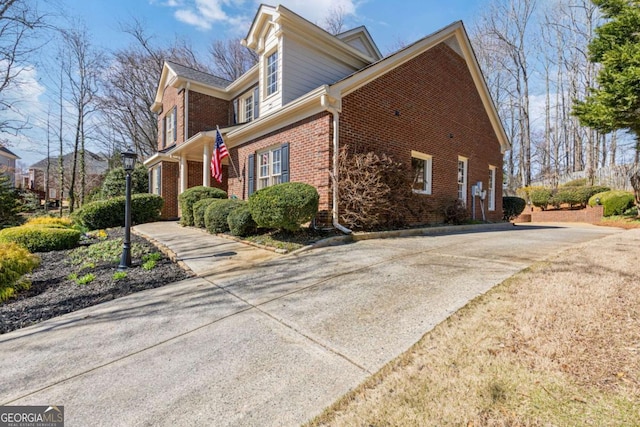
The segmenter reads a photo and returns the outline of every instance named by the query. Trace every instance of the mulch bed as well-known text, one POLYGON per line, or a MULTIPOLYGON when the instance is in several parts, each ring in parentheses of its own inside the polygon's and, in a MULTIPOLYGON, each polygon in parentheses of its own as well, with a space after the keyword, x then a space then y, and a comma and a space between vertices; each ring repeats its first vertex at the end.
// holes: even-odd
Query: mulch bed
MULTIPOLYGON (((128 269, 126 278, 115 281, 112 276, 118 269, 117 263, 99 263, 89 271, 97 276, 91 283, 80 285, 67 278, 72 269, 69 259, 70 250, 37 253, 41 260, 40 266, 27 276, 31 282, 30 290, 22 291, 17 297, 0 304, 0 335, 21 328, 61 315, 140 291, 159 287, 188 278, 189 274, 163 255, 152 270, 146 270, 141 267, 142 259, 132 258, 132 267, 128 269)), ((142 237, 131 234, 131 241, 147 247, 150 252, 159 252, 155 246, 142 237)), ((107 229, 108 239, 122 238, 124 234, 123 228, 107 229)))

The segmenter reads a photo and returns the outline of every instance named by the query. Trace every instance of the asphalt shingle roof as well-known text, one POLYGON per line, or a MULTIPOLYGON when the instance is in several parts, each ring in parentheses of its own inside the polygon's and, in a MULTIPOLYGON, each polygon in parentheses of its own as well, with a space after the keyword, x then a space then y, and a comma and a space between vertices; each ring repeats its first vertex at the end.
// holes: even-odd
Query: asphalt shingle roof
POLYGON ((226 79, 204 72, 192 68, 170 61, 165 61, 174 72, 180 77, 223 89, 233 82, 226 79))

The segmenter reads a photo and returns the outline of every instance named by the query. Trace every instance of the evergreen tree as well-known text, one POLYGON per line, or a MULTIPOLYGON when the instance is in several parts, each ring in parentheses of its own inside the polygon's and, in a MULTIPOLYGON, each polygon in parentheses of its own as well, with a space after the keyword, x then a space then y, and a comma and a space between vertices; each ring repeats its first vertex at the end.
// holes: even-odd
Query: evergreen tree
POLYGON ((602 65, 597 77, 598 87, 591 90, 591 94, 583 101, 576 101, 574 108, 574 113, 583 125, 591 127, 603 132, 609 132, 620 129, 627 130, 635 136, 636 141, 635 170, 630 178, 636 194, 636 204, 640 206, 640 170, 638 166, 640 158, 640 0, 593 0, 594 4, 600 8, 607 22, 596 29, 596 36, 589 45, 590 60, 602 65))
POLYGON ((0 173, 0 229, 11 226, 14 226, 20 224, 19 210, 20 204, 17 192, 13 186, 8 176, 4 173, 0 173))

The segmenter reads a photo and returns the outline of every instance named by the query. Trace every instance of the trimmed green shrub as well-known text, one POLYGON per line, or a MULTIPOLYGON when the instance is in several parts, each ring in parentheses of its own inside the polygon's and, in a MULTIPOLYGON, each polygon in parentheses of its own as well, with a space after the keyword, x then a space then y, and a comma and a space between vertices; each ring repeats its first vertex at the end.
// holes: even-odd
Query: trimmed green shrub
MULTIPOLYGON (((126 174, 122 166, 110 170, 105 177, 100 194, 102 198, 109 198, 121 196, 125 196, 125 192, 126 184, 125 180, 126 174)), ((131 175, 131 190, 132 194, 143 193, 147 193, 149 190, 148 177, 148 170, 144 165, 138 164, 132 172, 131 175)))
POLYGON ((194 226, 200 228, 205 228, 205 212, 209 205, 213 202, 222 199, 209 198, 203 199, 196 202, 193 206, 193 216, 194 226))
POLYGON ((525 199, 518 197, 503 197, 502 201, 503 203, 503 219, 508 221, 512 220, 520 215, 524 210, 526 206, 526 202, 525 199))
POLYGON ((529 196, 533 205, 542 209, 544 211, 551 202, 552 192, 550 189, 544 188, 537 188, 529 191, 529 196))
MULTIPOLYGON (((125 196, 105 200, 101 200, 85 204, 79 209, 75 211, 72 218, 91 230, 124 226, 125 204, 125 196)), ((131 200, 131 215, 133 224, 139 224, 158 220, 160 216, 160 210, 165 202, 160 196, 151 194, 133 194, 131 200)))
MULTIPOLYGON (((164 199, 158 195, 146 193, 134 194, 131 199, 132 204, 131 208, 132 222, 134 224, 139 224, 158 221, 160 217, 161 210, 164 204, 164 199)), ((123 209, 123 219, 124 217, 124 207, 123 209)), ((123 202, 124 204, 124 198, 122 198, 123 202)))
POLYGON ((587 178, 578 178, 580 179, 575 179, 567 182, 559 186, 562 187, 580 187, 587 186, 587 182, 588 182, 587 178))
POLYGON ((245 237, 254 234, 257 229, 257 225, 251 215, 248 203, 243 203, 234 210, 230 212, 227 219, 230 231, 234 236, 245 237))
POLYGON ((254 220, 259 227, 268 228, 276 228, 293 231, 299 229, 302 224, 312 220, 317 213, 319 202, 319 196, 315 187, 302 183, 283 183, 262 189, 252 194, 249 200, 249 209, 254 220))
POLYGON ((633 193, 619 190, 610 191, 594 194, 589 200, 589 205, 593 206, 597 205, 597 199, 600 199, 600 204, 604 206, 604 216, 620 215, 633 206, 635 200, 633 193))
POLYGON ((57 250, 71 249, 77 246, 81 235, 80 231, 74 229, 60 228, 52 228, 37 226, 21 226, 0 230, 0 242, 12 242, 22 246, 31 252, 45 252, 57 250))
POLYGON ((531 201, 531 197, 530 195, 532 191, 542 190, 546 188, 542 186, 525 186, 527 187, 522 187, 517 189, 516 192, 517 196, 524 199, 526 201, 531 201))
POLYGON ((227 193, 220 189, 212 187, 197 186, 188 189, 178 196, 181 214, 180 224, 184 226, 194 226, 193 210, 193 206, 197 201, 210 198, 221 199, 227 199, 227 193))
POLYGON ((30 283, 19 281, 24 274, 31 272, 34 268, 38 266, 40 260, 37 256, 30 254, 28 250, 16 243, 11 242, 7 243, 0 243, 0 302, 4 302, 15 294, 15 292, 24 289, 28 289, 30 283))
POLYGON ((73 226, 73 222, 71 218, 65 217, 57 217, 44 216, 40 217, 34 217, 28 220, 24 225, 27 226, 44 226, 52 228, 58 228, 62 227, 65 228, 70 228, 73 226))
POLYGON ((215 200, 208 206, 205 212, 205 225, 207 230, 211 233, 221 233, 229 231, 228 216, 231 212, 239 207, 243 202, 242 200, 234 199, 225 199, 223 200, 215 200))

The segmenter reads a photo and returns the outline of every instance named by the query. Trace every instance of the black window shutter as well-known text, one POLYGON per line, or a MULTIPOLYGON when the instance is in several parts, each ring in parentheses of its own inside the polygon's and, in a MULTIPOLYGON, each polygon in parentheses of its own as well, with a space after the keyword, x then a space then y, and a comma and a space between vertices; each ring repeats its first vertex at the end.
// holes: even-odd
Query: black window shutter
POLYGON ((166 126, 167 117, 165 116, 166 117, 162 119, 162 148, 165 148, 167 145, 166 136, 167 124, 166 126))
POLYGON ((247 179, 248 183, 248 195, 250 196, 254 193, 255 189, 255 154, 250 154, 248 157, 248 171, 247 175, 248 175, 247 179))
POLYGON ((173 114, 173 142, 176 142, 177 138, 177 107, 174 107, 173 114))
POLYGON ((257 119, 259 116, 259 87, 255 87, 254 89, 253 100, 254 103, 253 110, 254 119, 257 119))
POLYGON ((153 192, 153 176, 154 170, 152 167, 148 172, 148 193, 152 194, 153 192))
POLYGON ((289 143, 286 143, 281 146, 281 182, 289 182, 289 143))

